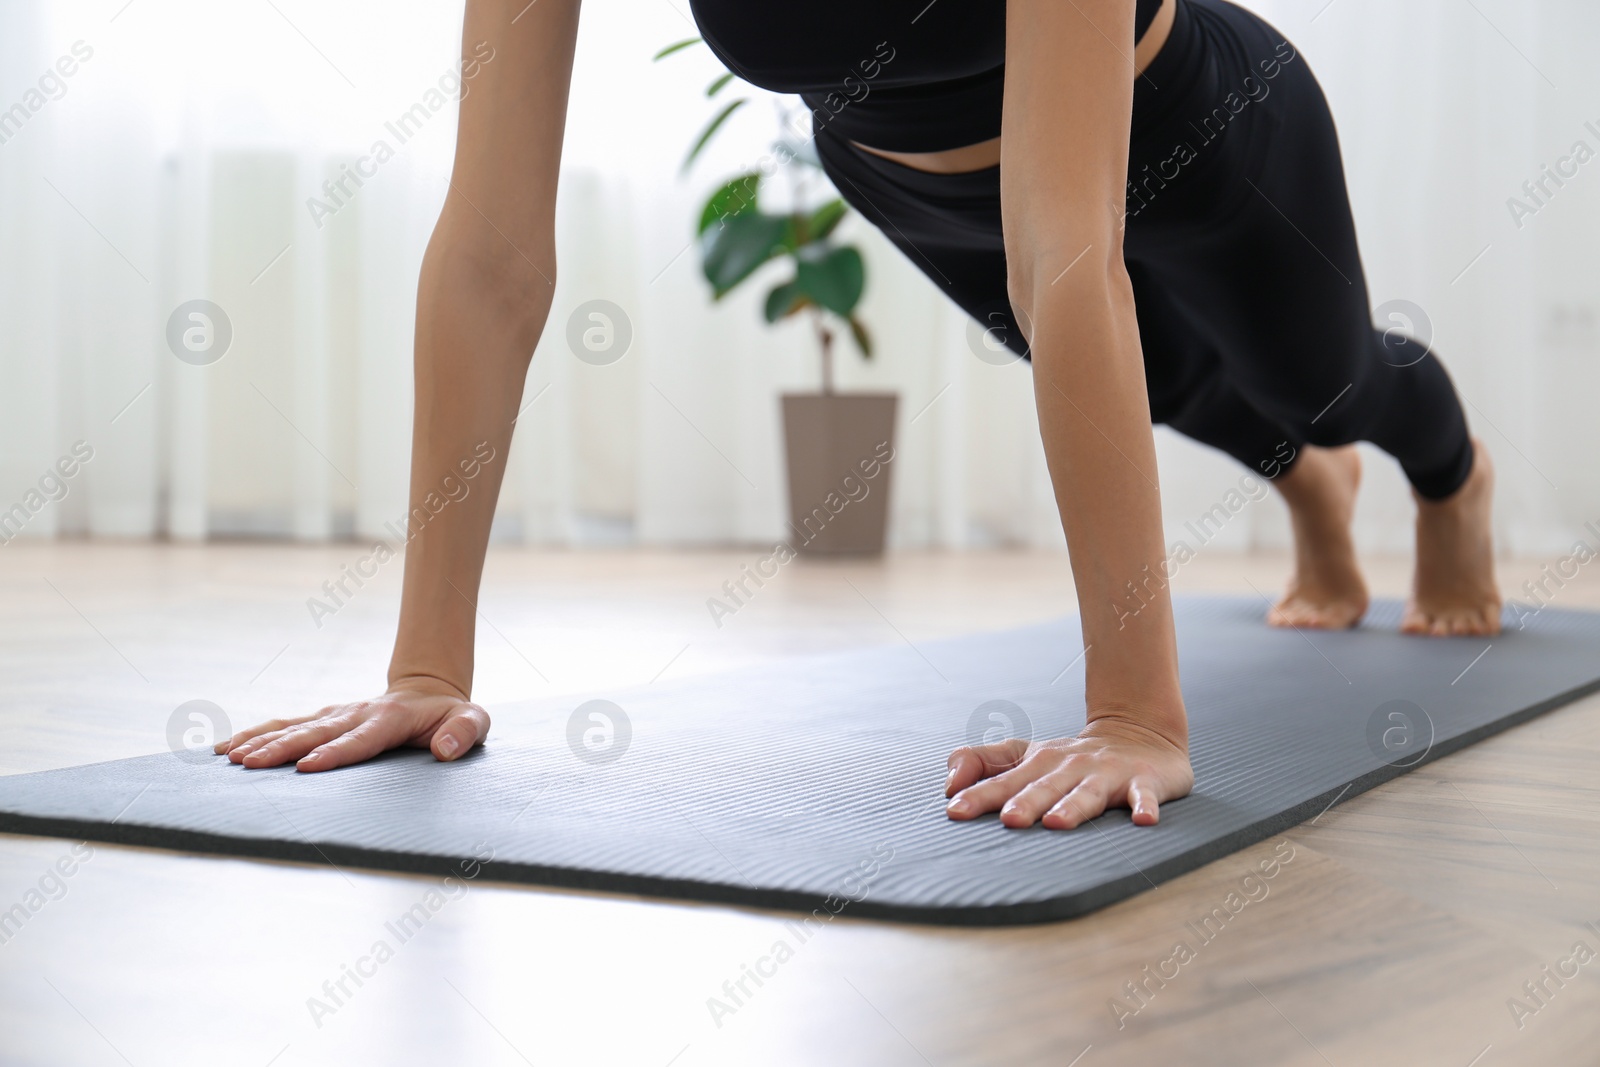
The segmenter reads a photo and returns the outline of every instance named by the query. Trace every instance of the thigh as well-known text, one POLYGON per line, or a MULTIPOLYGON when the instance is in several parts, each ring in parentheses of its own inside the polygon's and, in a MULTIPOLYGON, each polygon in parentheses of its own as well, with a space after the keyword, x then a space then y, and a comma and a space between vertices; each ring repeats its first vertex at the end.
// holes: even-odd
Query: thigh
POLYGON ((1145 265, 1130 259, 1126 265, 1133 284, 1152 422, 1166 424, 1194 440, 1227 453, 1251 470, 1273 478, 1303 443, 1300 435, 1289 430, 1259 410, 1233 382, 1219 353, 1187 311, 1174 300, 1145 265))
MULTIPOLYGON (((822 134, 816 143, 824 168, 842 196, 891 240, 929 279, 985 329, 984 347, 974 353, 985 359, 996 341, 1025 358, 1028 347, 1008 299, 1000 210, 998 169, 952 175, 929 174, 862 152, 822 134)), ((1270 458, 1289 434, 1256 411, 1228 380, 1217 346, 1146 265, 1129 258, 1127 265, 1134 292, 1152 421, 1168 424, 1201 442, 1225 450, 1253 468, 1270 458)))
POLYGON ((1306 61, 1263 21, 1221 0, 1189 0, 1213 64, 1204 83, 1193 90, 1158 134, 1147 133, 1133 147, 1135 173, 1173 174, 1162 187, 1149 187, 1144 205, 1129 217, 1126 240, 1131 253, 1149 265, 1151 275, 1214 346, 1230 380, 1262 413, 1287 426, 1308 423, 1349 388, 1360 384, 1380 362, 1374 350, 1369 306, 1335 129, 1322 92, 1306 61), (1185 139, 1193 153, 1182 153, 1186 165, 1174 166, 1165 143, 1185 139))
POLYGON ((1164 289, 1148 266, 1136 260, 1127 260, 1126 265, 1134 293, 1137 319, 1152 421, 1158 423, 1172 423, 1194 404, 1194 399, 1222 377, 1222 364, 1215 346, 1196 326, 1195 321, 1164 289))
POLYGON ((991 342, 1000 342, 1017 355, 1027 355, 1027 345, 1009 302, 1000 204, 999 167, 959 174, 937 174, 921 171, 862 151, 825 132, 815 142, 824 170, 843 198, 868 221, 875 225, 935 286, 985 328, 991 342))

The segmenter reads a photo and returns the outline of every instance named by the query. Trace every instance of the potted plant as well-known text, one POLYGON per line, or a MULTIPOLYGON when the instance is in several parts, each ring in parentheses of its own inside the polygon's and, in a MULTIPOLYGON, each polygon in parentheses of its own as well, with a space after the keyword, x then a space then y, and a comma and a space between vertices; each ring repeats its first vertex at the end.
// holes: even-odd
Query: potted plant
MULTIPOLYGON (((884 550, 897 397, 894 393, 836 392, 833 380, 834 343, 839 332, 846 331, 864 359, 873 357, 872 339, 856 311, 865 287, 865 271, 860 249, 832 238, 850 208, 836 196, 812 207, 810 180, 821 168, 810 145, 779 141, 775 171, 791 178, 791 209, 772 213, 759 205, 765 177, 759 169, 731 178, 714 191, 700 212, 697 225, 702 270, 718 302, 775 260, 789 266, 788 277, 769 288, 763 314, 769 324, 804 314, 813 325, 821 359, 821 391, 783 394, 782 401, 792 547, 809 555, 878 554, 884 550)), ((696 138, 682 166, 687 170, 734 112, 749 101, 744 96, 719 108, 696 138)), ((708 85, 707 97, 716 97, 736 76, 728 71, 708 85)), ((701 42, 693 37, 662 49, 657 60, 701 42)))

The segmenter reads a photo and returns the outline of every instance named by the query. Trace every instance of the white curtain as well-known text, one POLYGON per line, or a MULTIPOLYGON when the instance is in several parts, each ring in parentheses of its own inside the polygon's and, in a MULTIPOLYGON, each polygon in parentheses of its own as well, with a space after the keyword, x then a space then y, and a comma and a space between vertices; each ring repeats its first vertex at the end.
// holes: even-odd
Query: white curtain
MULTIPOLYGON (((11 507, 7 536, 377 538, 405 510, 412 322, 418 262, 444 193, 456 108, 442 93, 459 52, 460 2, 113 0, 6 0, 0 17, 0 179, 0 512, 11 507), (221 307, 233 334, 225 356, 204 366, 177 359, 166 337, 174 310, 196 299, 221 307), (322 187, 358 165, 376 173, 334 200, 322 187), (381 163, 363 162, 381 139, 396 151, 381 163), (414 122, 402 144, 392 127, 409 111, 414 122)), ((1576 141, 1600 152, 1600 77, 1589 57, 1600 40, 1600 11, 1582 0, 1255 0, 1315 66, 1337 114, 1374 303, 1405 299, 1420 307, 1501 469, 1500 538, 1514 552, 1560 553, 1600 514, 1595 404, 1600 163, 1570 163, 1576 141), (1577 174, 1551 182, 1543 166, 1577 174)), ((686 146, 715 107, 702 90, 721 68, 701 49, 652 65, 655 49, 694 32, 685 3, 587 0, 583 17, 559 205, 560 282, 550 324, 535 356, 497 521, 496 538, 530 543, 683 545, 772 541, 783 537, 783 479, 777 395, 817 385, 815 343, 804 325, 764 326, 758 284, 713 307, 689 240, 697 206, 711 188, 768 151, 778 102, 758 93, 686 178, 677 173, 686 146), (604 367, 578 361, 565 342, 568 315, 594 298, 624 308, 634 335, 625 358, 604 367)), ((841 387, 895 391, 901 399, 891 538, 896 546, 1062 545, 1024 365, 993 366, 972 353, 964 319, 872 229, 855 218, 846 232, 865 249, 870 279, 862 313, 880 342, 870 364, 839 348, 841 387)), ((1241 483, 1232 462, 1162 430, 1159 441, 1169 540, 1241 483)), ((1394 464, 1372 451, 1357 533, 1366 548, 1409 547, 1409 500, 1394 464)), ((1244 507, 1214 542, 1234 549, 1286 543, 1283 510, 1271 499, 1244 507)))

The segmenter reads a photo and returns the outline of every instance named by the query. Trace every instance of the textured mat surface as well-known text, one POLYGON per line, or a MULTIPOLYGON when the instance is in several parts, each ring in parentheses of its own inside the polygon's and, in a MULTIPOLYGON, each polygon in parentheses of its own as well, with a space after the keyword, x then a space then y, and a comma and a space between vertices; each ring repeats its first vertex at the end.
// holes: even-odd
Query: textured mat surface
POLYGON ((531 706, 544 737, 537 743, 495 742, 460 763, 441 765, 417 751, 334 772, 246 771, 216 757, 195 762, 171 753, 0 779, 0 831, 445 875, 486 857, 481 878, 965 925, 1032 922, 1079 916, 1304 821, 1337 801, 1600 687, 1600 614, 1545 610, 1496 640, 1404 638, 1394 634, 1399 605, 1377 603, 1362 629, 1341 634, 1266 629, 1259 599, 1188 599, 1178 603, 1180 649, 1197 784, 1191 797, 1163 806, 1160 826, 1140 829, 1118 810, 1072 832, 1005 830, 993 816, 965 824, 946 820, 940 793, 949 749, 979 735, 1057 737, 1083 724, 1081 641, 1075 620, 939 642, 804 659, 606 695, 610 706, 571 698, 531 706))

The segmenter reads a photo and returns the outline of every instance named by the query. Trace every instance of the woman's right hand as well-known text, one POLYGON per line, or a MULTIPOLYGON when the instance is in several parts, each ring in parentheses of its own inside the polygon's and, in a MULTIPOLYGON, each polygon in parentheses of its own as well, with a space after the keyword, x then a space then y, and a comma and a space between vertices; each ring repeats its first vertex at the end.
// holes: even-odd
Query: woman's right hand
POLYGON ((314 715, 285 720, 274 720, 251 727, 216 745, 214 751, 247 768, 275 767, 294 760, 298 771, 323 771, 360 762, 399 746, 429 747, 438 761, 455 760, 483 741, 491 724, 487 712, 449 684, 435 679, 412 678, 396 683, 379 698, 326 707, 314 715))

